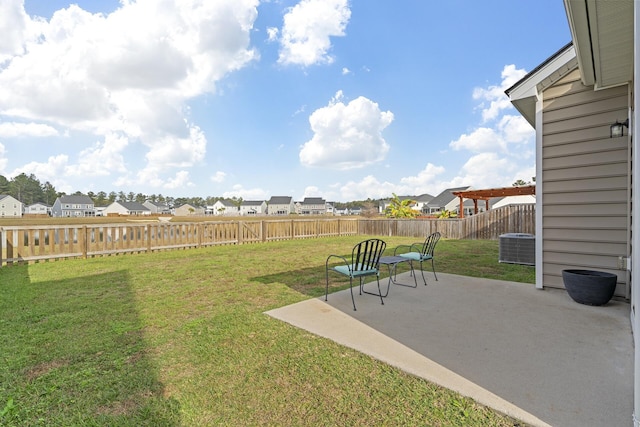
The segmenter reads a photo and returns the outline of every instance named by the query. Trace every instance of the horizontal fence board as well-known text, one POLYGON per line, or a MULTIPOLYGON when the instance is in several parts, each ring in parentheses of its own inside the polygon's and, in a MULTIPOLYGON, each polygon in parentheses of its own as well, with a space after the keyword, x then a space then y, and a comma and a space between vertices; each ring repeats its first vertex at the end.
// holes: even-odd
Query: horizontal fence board
POLYGON ((213 221, 181 223, 162 222, 158 223, 97 224, 25 226, 8 226, 0 228, 0 265, 29 262, 36 262, 68 258, 82 258, 204 247, 215 245, 247 244, 272 241, 340 236, 364 235, 414 237, 421 241, 427 235, 437 231, 445 238, 456 239, 497 239, 501 234, 514 232, 535 234, 535 207, 530 204, 504 207, 464 218, 444 219, 386 219, 350 218, 308 219, 304 218, 264 220, 213 221))

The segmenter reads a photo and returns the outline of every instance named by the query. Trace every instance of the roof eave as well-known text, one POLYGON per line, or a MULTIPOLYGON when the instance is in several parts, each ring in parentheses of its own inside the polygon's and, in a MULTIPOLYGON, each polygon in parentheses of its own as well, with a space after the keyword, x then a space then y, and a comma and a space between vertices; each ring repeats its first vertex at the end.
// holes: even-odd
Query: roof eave
POLYGON ((531 126, 535 127, 536 108, 536 104, 540 91, 554 83, 569 72, 577 67, 576 54, 573 44, 569 43, 532 71, 512 86, 505 91, 514 106, 527 121, 531 126))

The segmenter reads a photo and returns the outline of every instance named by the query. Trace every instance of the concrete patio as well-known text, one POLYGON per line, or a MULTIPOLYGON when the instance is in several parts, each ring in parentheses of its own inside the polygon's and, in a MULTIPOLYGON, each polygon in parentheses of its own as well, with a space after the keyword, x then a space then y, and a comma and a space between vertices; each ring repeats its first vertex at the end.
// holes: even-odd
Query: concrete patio
MULTIPOLYGON (((353 310, 349 290, 330 294, 327 303, 321 297, 267 312, 273 317, 355 349, 411 373, 470 397, 481 403, 535 426, 571 427, 576 426, 631 426, 633 409, 633 348, 628 302, 614 300, 601 308, 576 304, 564 290, 537 290, 534 285, 474 278, 438 273, 438 282, 428 273, 429 286, 420 283, 416 289, 392 285, 384 306, 376 296, 355 294, 357 311, 353 310)), ((397 277, 401 283, 410 283, 414 280, 405 273, 397 277)))

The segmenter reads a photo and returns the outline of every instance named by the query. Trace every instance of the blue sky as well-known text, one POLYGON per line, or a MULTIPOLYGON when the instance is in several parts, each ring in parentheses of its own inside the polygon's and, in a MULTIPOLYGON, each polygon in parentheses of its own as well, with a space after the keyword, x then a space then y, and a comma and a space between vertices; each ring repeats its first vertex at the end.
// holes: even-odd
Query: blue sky
POLYGON ((562 0, 450 0, 437 2, 420 0, 188 0, 91 1, 5 0, 0 5, 0 173, 9 178, 23 172, 52 183, 59 192, 118 191, 179 197, 235 196, 250 200, 268 199, 272 196, 322 197, 333 202, 429 193, 435 196, 445 188, 467 185, 478 189, 509 186, 518 179, 529 181, 535 175, 534 133, 508 101, 503 91, 571 40, 562 0))

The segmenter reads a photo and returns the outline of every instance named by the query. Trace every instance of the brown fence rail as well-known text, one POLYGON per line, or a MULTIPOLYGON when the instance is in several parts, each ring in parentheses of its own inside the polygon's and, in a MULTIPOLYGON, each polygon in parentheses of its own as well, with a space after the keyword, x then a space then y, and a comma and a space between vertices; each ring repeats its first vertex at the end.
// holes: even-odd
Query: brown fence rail
POLYGON ((240 244, 332 236, 362 235, 423 237, 438 230, 444 238, 461 239, 497 239, 500 234, 513 232, 534 234, 535 230, 535 207, 527 205, 505 207, 462 219, 417 219, 413 220, 353 218, 252 220, 177 223, 165 222, 150 223, 134 222, 129 223, 27 226, 5 226, 0 229, 0 265, 69 258, 102 256, 119 254, 202 247, 214 245, 240 244))
POLYGON ((130 253, 136 253, 172 249, 194 248, 214 245, 243 244, 279 240, 333 236, 356 235, 358 230, 357 219, 332 219, 317 219, 234 221, 176 223, 163 222, 153 223, 134 222, 130 223, 32 226, 5 226, 0 229, 0 265, 16 263, 82 257, 89 257, 130 253))

